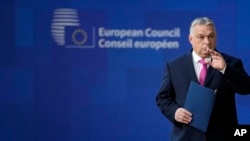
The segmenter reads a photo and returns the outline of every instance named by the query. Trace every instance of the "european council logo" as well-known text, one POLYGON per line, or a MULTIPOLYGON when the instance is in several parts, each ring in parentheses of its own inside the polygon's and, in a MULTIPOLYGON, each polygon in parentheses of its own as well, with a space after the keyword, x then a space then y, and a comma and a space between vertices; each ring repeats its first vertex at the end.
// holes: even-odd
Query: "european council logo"
POLYGON ((92 27, 85 27, 81 26, 79 18, 79 14, 77 10, 76 9, 66 8, 57 8, 59 9, 55 9, 53 13, 53 17, 51 27, 51 33, 54 40, 56 44, 60 46, 64 46, 67 48, 94 48, 95 46, 95 37, 94 32, 95 34, 95 29, 92 27))

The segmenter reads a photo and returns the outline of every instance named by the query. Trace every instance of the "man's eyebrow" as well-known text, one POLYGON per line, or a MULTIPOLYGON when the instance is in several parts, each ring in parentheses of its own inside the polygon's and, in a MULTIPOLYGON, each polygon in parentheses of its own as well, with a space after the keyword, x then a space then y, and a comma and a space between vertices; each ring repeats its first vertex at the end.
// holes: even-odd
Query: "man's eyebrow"
POLYGON ((214 35, 215 35, 214 31, 213 33, 208 34, 209 36, 214 35))
POLYGON ((199 36, 204 36, 204 34, 200 33, 196 34, 199 36))
MULTIPOLYGON (((199 33, 196 35, 201 36, 205 36, 205 34, 203 33, 199 33)), ((216 35, 214 34, 216 33, 212 32, 207 35, 216 35)))

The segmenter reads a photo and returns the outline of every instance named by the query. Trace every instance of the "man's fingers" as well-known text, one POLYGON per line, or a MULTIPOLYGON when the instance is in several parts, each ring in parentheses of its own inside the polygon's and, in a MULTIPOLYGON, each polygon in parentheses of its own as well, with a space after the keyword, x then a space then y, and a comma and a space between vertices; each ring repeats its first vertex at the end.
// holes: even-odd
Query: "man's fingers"
POLYGON ((184 116, 179 116, 178 120, 176 121, 180 121, 179 122, 187 124, 191 122, 192 118, 188 115, 182 115, 184 116))
POLYGON ((191 122, 192 118, 190 118, 184 117, 183 120, 183 122, 187 124, 191 122))
POLYGON ((183 108, 179 108, 176 112, 176 114, 175 119, 179 122, 187 124, 191 122, 192 118, 191 116, 193 115, 187 110, 183 108))
POLYGON ((212 57, 212 58, 217 57, 222 57, 222 55, 218 52, 214 50, 210 49, 209 48, 209 52, 212 57))
POLYGON ((187 110, 183 108, 180 108, 180 111, 185 114, 189 116, 192 116, 192 113, 187 110))
POLYGON ((182 121, 188 124, 190 122, 191 122, 192 119, 191 116, 187 115, 185 115, 182 117, 182 121))
POLYGON ((188 116, 192 116, 192 113, 184 109, 184 113, 188 115, 188 116))
POLYGON ((219 54, 215 51, 211 49, 208 49, 209 52, 211 56, 215 56, 219 54))

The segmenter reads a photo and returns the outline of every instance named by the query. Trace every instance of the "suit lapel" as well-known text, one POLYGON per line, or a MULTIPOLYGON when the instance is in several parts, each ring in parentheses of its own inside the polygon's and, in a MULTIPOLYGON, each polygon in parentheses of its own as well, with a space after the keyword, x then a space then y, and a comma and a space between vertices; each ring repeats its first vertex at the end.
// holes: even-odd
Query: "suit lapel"
POLYGON ((216 71, 215 69, 214 69, 210 66, 208 69, 207 74, 205 80, 204 84, 205 82, 205 85, 211 80, 213 76, 216 71))
POLYGON ((207 75, 205 81, 205 86, 212 89, 217 89, 222 81, 223 81, 224 77, 224 75, 220 72, 219 71, 214 69, 215 68, 209 67, 207 75))
POLYGON ((183 63, 184 68, 187 68, 187 70, 184 69, 184 70, 188 76, 189 79, 198 83, 199 83, 194 69, 193 62, 192 54, 190 51, 187 55, 186 59, 184 65, 183 63))

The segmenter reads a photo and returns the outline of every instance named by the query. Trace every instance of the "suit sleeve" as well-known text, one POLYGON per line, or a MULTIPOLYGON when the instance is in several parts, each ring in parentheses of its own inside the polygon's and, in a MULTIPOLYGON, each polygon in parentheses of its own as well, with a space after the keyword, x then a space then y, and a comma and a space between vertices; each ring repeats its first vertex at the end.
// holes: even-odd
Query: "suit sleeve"
POLYGON ((159 91, 156 97, 156 102, 158 107, 165 117, 167 117, 170 121, 175 122, 174 118, 175 112, 180 106, 175 102, 175 94, 174 90, 172 86, 171 79, 171 74, 168 63, 166 66, 166 67, 161 84, 160 90, 159 91))
POLYGON ((250 78, 246 71, 244 69, 242 61, 239 59, 235 59, 230 63, 228 64, 224 74, 226 79, 232 84, 236 92, 240 94, 249 94, 250 92, 250 78))

